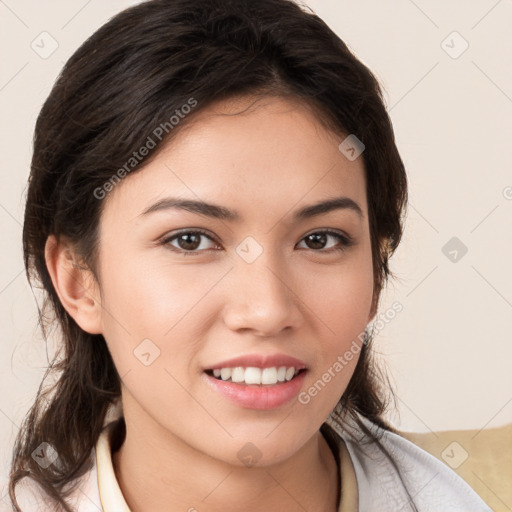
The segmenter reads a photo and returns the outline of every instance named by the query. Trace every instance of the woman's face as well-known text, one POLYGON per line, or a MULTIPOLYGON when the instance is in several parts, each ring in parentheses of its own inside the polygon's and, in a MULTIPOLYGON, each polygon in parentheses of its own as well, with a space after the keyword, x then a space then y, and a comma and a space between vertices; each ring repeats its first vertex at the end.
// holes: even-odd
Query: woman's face
POLYGON ((123 383, 123 401, 128 428, 162 439, 174 440, 217 459, 240 465, 249 457, 263 465, 286 460, 312 438, 345 391, 357 361, 361 335, 371 317, 373 284, 372 263, 363 159, 348 160, 337 147, 345 137, 335 136, 320 125, 314 114, 296 101, 272 98, 246 100, 221 102, 199 113, 196 120, 179 133, 149 165, 124 179, 108 196, 101 218, 99 264, 102 330, 123 383), (336 208, 311 207, 341 197, 336 208))

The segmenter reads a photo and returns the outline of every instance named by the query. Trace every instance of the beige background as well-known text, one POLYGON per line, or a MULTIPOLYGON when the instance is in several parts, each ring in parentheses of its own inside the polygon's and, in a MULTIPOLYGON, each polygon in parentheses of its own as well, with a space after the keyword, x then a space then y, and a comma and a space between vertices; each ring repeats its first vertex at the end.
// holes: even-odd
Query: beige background
MULTIPOLYGON (((442 1, 312 0, 307 2, 378 76, 385 90, 387 104, 410 180, 410 203, 405 239, 391 266, 397 277, 385 294, 382 310, 397 300, 404 308, 379 334, 376 345, 385 360, 397 390, 399 412, 390 417, 400 429, 427 432, 431 430, 493 427, 512 421, 511 328, 512 296, 512 241, 510 236, 512 200, 511 149, 512 131, 511 0, 442 1), (454 262, 454 247, 442 248, 455 236, 469 251, 454 262)), ((38 333, 36 305, 23 273, 21 238, 24 194, 31 155, 31 139, 36 116, 64 62, 89 35, 119 10, 139 2, 117 0, 57 1, 0 0, 1 67, 0 71, 1 165, 0 217, 1 239, 0 293, 1 309, 0 382, 0 482, 6 479, 14 434, 34 397, 47 362, 45 347, 38 333), (30 43, 51 50, 52 37, 59 47, 45 59, 33 50, 30 43)))

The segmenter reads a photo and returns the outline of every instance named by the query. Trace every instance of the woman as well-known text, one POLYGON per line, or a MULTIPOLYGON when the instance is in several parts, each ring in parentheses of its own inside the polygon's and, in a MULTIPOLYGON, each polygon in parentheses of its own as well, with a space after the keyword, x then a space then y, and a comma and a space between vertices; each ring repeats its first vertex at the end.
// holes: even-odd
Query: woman
POLYGON ((145 511, 184 510, 307 511, 490 510, 460 478, 435 459, 396 434, 384 419, 387 385, 372 360, 369 324, 376 314, 380 293, 389 274, 388 261, 400 241, 406 194, 406 176, 376 78, 319 18, 287 0, 153 0, 121 12, 89 38, 67 62, 37 120, 23 236, 27 274, 42 283, 63 338, 62 352, 48 373, 55 383, 43 386, 17 438, 9 488, 15 510, 145 511))

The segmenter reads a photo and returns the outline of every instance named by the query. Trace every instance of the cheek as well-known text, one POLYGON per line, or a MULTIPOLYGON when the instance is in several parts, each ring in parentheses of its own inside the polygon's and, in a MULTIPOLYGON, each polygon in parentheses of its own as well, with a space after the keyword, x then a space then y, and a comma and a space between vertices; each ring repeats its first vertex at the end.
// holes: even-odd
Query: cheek
POLYGON ((330 275, 311 282, 309 287, 311 304, 322 328, 317 332, 323 332, 324 336, 318 336, 318 354, 316 363, 303 392, 299 397, 299 403, 309 409, 312 417, 322 417, 329 414, 343 394, 352 376, 359 358, 372 303, 373 291, 373 277, 371 256, 362 250, 359 258, 352 258, 330 275))
POLYGON ((158 333, 160 337, 172 328, 201 298, 207 291, 211 284, 198 276, 198 272, 191 266, 172 263, 159 253, 157 258, 149 251, 136 252, 128 250, 123 254, 119 254, 116 259, 113 252, 110 261, 104 261, 104 267, 113 269, 105 275, 105 293, 102 297, 112 316, 116 315, 141 335, 149 333, 158 333))
POLYGON ((324 273, 319 278, 311 277, 306 284, 307 298, 306 304, 310 305, 319 318, 324 322, 328 332, 332 335, 332 341, 333 348, 342 348, 343 343, 357 335, 367 326, 371 309, 373 293, 373 274, 371 256, 368 251, 358 251, 357 257, 352 257, 341 265, 324 273))
POLYGON ((178 359, 186 365, 190 363, 197 348, 194 343, 196 329, 201 326, 199 321, 192 321, 195 307, 206 293, 211 285, 208 280, 193 280, 192 270, 182 271, 167 264, 156 264, 147 258, 135 258, 132 253, 131 258, 120 256, 114 260, 104 262, 104 268, 112 268, 111 272, 103 272, 102 287, 102 309, 104 334, 120 374, 140 365, 140 354, 150 354, 149 359, 155 360, 155 366, 162 365, 169 367, 176 366, 178 359))

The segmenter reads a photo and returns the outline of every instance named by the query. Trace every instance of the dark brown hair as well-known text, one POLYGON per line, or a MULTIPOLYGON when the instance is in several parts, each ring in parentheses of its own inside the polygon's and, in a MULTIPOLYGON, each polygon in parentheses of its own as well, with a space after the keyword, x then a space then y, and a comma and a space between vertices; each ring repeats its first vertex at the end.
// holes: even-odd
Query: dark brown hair
MULTIPOLYGON (((90 454, 100 434, 107 408, 120 397, 120 380, 103 336, 85 333, 61 305, 45 264, 44 247, 49 236, 65 237, 73 243, 84 262, 94 273, 98 240, 97 229, 104 202, 93 192, 104 187, 158 127, 192 98, 197 102, 193 113, 165 132, 150 155, 132 168, 135 173, 152 159, 163 145, 197 113, 218 100, 244 95, 284 95, 294 97, 316 110, 318 117, 339 135, 355 134, 366 146, 362 157, 365 166, 376 301, 389 273, 388 260, 400 241, 407 188, 404 166, 396 148, 393 130, 376 78, 319 17, 289 0, 151 0, 119 13, 84 42, 66 63, 37 119, 23 231, 24 260, 29 282, 39 284, 46 294, 39 320, 46 338, 50 326, 59 326, 63 342, 60 356, 50 364, 34 404, 20 429, 14 450, 9 490, 15 511, 20 511, 15 498, 15 485, 25 476, 33 477, 63 510, 70 510, 64 499, 72 489, 72 482, 91 468, 90 454), (30 455, 43 441, 52 445, 58 453, 58 462, 43 470, 30 455), (55 384, 45 385, 49 376, 55 376, 55 384)), ((382 416, 385 408, 387 384, 372 360, 370 336, 363 345, 354 375, 336 410, 364 416, 385 429, 389 429, 382 416)))

